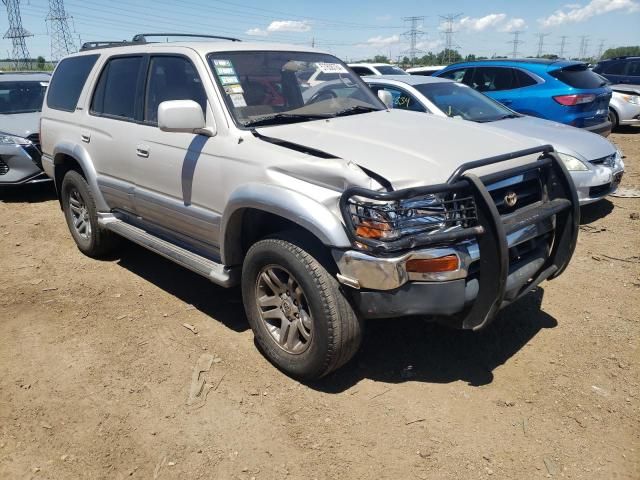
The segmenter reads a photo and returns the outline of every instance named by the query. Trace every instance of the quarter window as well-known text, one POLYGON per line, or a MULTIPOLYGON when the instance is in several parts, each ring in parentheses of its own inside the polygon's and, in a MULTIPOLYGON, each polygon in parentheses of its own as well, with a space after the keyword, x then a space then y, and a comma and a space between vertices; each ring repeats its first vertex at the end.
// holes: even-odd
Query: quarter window
POLYGON ((116 57, 109 60, 102 71, 101 75, 95 90, 91 105, 91 113, 93 114, 119 118, 129 120, 135 120, 136 95, 138 80, 143 60, 142 56, 129 56, 125 57, 116 57))
POLYGON ((640 61, 632 61, 627 64, 627 73, 625 74, 632 76, 640 76, 640 61))
POLYGON ((192 63, 184 57, 170 56, 158 56, 151 58, 146 91, 144 121, 153 124, 157 123, 158 106, 164 101, 179 100, 192 100, 199 104, 204 112, 206 112, 206 94, 199 76, 192 63))
POLYGON ((355 67, 350 67, 357 75, 361 76, 365 76, 374 75, 374 72, 370 69, 368 67, 354 66, 355 67))
POLYGON ((65 59, 60 62, 50 83, 47 96, 47 103, 48 107, 58 110, 71 111, 75 110, 77 105, 78 100, 87 78, 99 55, 83 55, 65 59))

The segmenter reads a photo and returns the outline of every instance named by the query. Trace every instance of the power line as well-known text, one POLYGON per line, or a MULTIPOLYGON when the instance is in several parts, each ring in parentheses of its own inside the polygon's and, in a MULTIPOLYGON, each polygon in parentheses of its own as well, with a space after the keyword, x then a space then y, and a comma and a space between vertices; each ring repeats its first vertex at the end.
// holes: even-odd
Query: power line
POLYGON ((45 20, 50 23, 51 33, 51 60, 56 61, 67 55, 76 51, 76 46, 74 41, 67 21, 71 18, 66 12, 63 0, 49 0, 49 12, 45 20))
POLYGON ((519 36, 524 32, 522 31, 514 31, 509 34, 514 36, 513 40, 509 41, 513 46, 512 53, 512 58, 517 58, 518 54, 518 45, 525 43, 521 40, 519 40, 519 36))
POLYGON ((569 37, 565 35, 563 36, 561 36, 561 41, 560 45, 559 58, 564 58, 565 48, 567 44, 566 39, 569 37))
POLYGON ((444 20, 445 25, 445 29, 444 33, 445 37, 445 48, 441 59, 441 63, 446 62, 448 64, 452 63, 453 50, 460 47, 453 42, 453 34, 457 32, 453 30, 454 22, 463 14, 448 14, 443 16, 439 16, 444 20))
POLYGON ((27 48, 25 38, 33 36, 30 32, 23 28, 22 23, 19 0, 3 0, 7 10, 9 28, 3 38, 12 40, 12 60, 14 61, 16 69, 31 68, 30 54, 27 48))
POLYGON ((417 48, 418 39, 424 37, 424 32, 418 29, 418 25, 424 21, 425 16, 413 16, 409 17, 404 17, 403 20, 410 25, 409 30, 403 33, 403 36, 408 38, 409 40, 410 47, 402 53, 408 53, 412 66, 415 62, 415 59, 418 53, 423 53, 423 51, 417 48))
POLYGON ((536 57, 541 57, 543 52, 544 40, 545 37, 550 35, 550 33, 537 33, 536 35, 538 38, 538 48, 536 57))

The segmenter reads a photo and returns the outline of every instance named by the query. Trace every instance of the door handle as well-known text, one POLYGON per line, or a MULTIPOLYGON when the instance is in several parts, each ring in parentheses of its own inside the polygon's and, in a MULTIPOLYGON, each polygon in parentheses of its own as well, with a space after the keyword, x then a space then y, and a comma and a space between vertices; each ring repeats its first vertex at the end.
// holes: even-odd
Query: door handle
POLYGON ((144 158, 148 158, 149 156, 149 147, 146 145, 138 145, 136 148, 136 152, 137 156, 144 158))
POLYGON ((81 140, 86 143, 90 143, 90 134, 87 132, 81 132, 81 140))

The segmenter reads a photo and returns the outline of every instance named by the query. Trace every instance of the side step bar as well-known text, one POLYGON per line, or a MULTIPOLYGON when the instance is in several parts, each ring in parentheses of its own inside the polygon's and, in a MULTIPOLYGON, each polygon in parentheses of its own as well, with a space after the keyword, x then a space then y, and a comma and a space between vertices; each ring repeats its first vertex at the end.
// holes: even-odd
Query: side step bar
POLYGON ((99 216, 99 222, 100 226, 169 259, 190 270, 207 278, 218 285, 225 287, 231 287, 239 284, 239 271, 235 269, 230 269, 221 264, 196 254, 151 234, 142 229, 125 222, 110 214, 99 216))

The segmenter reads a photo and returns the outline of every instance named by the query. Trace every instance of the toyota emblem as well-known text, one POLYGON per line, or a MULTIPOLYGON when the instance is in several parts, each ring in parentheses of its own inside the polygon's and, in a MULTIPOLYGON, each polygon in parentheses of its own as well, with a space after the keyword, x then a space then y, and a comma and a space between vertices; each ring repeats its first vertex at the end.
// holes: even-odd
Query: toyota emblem
POLYGON ((513 191, 509 191, 504 197, 504 201, 507 206, 511 208, 515 206, 518 200, 517 194, 513 191))

